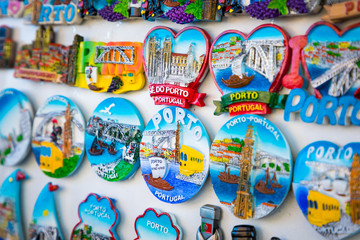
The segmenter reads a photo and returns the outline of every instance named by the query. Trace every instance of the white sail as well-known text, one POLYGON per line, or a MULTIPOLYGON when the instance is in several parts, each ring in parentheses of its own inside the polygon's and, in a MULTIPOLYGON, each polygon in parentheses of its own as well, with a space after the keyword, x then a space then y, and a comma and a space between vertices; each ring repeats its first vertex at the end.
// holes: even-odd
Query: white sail
POLYGON ((168 173, 168 165, 166 159, 162 158, 163 157, 153 156, 155 157, 150 157, 149 159, 151 167, 152 173, 153 178, 157 178, 159 177, 161 178, 165 178, 168 173))

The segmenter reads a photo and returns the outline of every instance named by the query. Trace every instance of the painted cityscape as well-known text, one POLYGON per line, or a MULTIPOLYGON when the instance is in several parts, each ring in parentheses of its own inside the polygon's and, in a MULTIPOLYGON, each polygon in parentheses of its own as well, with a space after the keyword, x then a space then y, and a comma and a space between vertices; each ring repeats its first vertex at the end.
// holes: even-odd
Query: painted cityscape
POLYGON ((139 158, 139 152, 142 135, 142 131, 144 127, 140 114, 134 105, 124 99, 116 98, 109 98, 100 103, 87 123, 85 138, 85 146, 88 158, 94 171, 99 176, 106 180, 113 181, 123 180, 133 175, 140 165, 139 158))
POLYGON ((285 198, 289 190, 292 176, 292 165, 290 151, 288 144, 282 135, 272 123, 264 118, 253 115, 248 115, 241 124, 236 117, 229 121, 221 128, 211 146, 210 155, 210 170, 211 180, 216 194, 222 204, 229 207, 235 216, 244 219, 257 219, 266 216, 276 209, 282 202, 285 198))
POLYGON ((34 118, 33 129, 32 147, 35 158, 41 170, 48 176, 56 178, 60 178, 68 176, 75 170, 82 160, 84 147, 84 119, 78 107, 71 101, 65 97, 61 96, 51 96, 45 103, 36 113, 34 118))
POLYGON ((0 94, 0 112, 1 116, 0 123, 0 165, 14 165, 20 162, 25 157, 29 150, 31 141, 31 127, 33 114, 31 104, 25 95, 14 89, 4 89, 0 94))
POLYGON ((213 45, 211 56, 211 63, 213 76, 218 86, 224 94, 236 91, 236 89, 249 90, 268 91, 271 85, 277 78, 287 54, 284 36, 278 29, 270 27, 265 27, 259 29, 246 39, 243 36, 236 32, 227 31, 220 36, 213 45))
POLYGON ((294 171, 293 187, 296 199, 302 212, 314 229, 324 237, 331 240, 343 239, 352 235, 360 231, 360 156, 360 143, 350 143, 341 148, 331 142, 322 141, 311 143, 298 154, 294 171))
POLYGON ((327 96, 340 97, 346 95, 352 96, 356 90, 360 87, 359 75, 360 65, 360 40, 359 36, 360 32, 360 27, 354 28, 349 30, 339 38, 337 33, 328 26, 324 25, 318 25, 310 30, 307 36, 308 40, 308 44, 303 50, 303 54, 307 69, 311 79, 311 85, 323 96, 327 96))
POLYGON ((185 117, 182 123, 173 121, 169 123, 163 120, 160 124, 152 120, 148 123, 143 135, 140 148, 140 155, 142 175, 152 193, 160 200, 170 203, 178 203, 183 202, 191 198, 200 190, 206 179, 209 168, 207 153, 209 150, 209 140, 205 129, 198 119, 189 111, 174 107, 162 109, 158 114, 169 113, 169 108, 174 116, 176 111, 183 111, 183 116, 192 115, 192 117, 185 117), (192 135, 195 128, 201 135, 196 138, 192 135), (192 122, 192 118, 197 120, 191 124, 191 130, 188 124, 192 122), (159 126, 158 130, 155 126, 159 126))
POLYGON ((199 80, 199 73, 203 66, 204 59, 206 54, 206 39, 199 30, 192 29, 188 29, 176 38, 175 39, 168 30, 159 28, 150 33, 146 40, 144 50, 144 58, 146 63, 147 77, 150 84, 169 84, 191 88, 193 84, 199 80))

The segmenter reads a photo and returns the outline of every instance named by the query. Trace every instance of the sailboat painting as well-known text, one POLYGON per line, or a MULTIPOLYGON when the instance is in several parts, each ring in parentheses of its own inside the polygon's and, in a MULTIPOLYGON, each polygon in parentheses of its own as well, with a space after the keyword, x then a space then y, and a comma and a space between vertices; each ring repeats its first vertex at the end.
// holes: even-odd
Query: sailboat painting
POLYGON ((97 106, 89 120, 86 127, 85 140, 85 147, 87 155, 93 169, 98 176, 108 181, 115 181, 124 180, 132 176, 139 167, 139 151, 142 132, 144 128, 144 124, 140 113, 134 105, 128 100, 121 98, 108 98, 103 101, 97 106))
POLYGON ((30 150, 33 113, 32 107, 27 97, 21 92, 15 89, 9 88, 1 91, 0 94, 0 114, 1 118, 0 121, 0 165, 11 166, 18 164, 24 159, 30 150))
POLYGON ((188 110, 177 107, 166 107, 156 113, 148 123, 144 131, 140 146, 140 157, 142 174, 151 192, 159 199, 168 203, 180 203, 186 201, 192 197, 200 190, 206 179, 209 169, 209 161, 208 154, 210 147, 210 141, 206 130, 198 118, 188 110))
POLYGON ((318 141, 309 144, 298 153, 294 169, 293 190, 298 204, 304 216, 315 230, 325 238, 332 240, 344 239, 360 232, 360 142, 352 142, 340 147, 334 143, 327 141, 318 141))
POLYGON ((234 215, 242 219, 257 219, 265 216, 271 213, 280 205, 287 195, 290 187, 292 175, 292 162, 290 149, 288 144, 282 133, 278 130, 276 126, 268 120, 260 116, 254 115, 248 115, 233 118, 223 125, 217 134, 211 146, 210 155, 210 174, 212 183, 216 194, 222 204, 230 208, 234 215))
POLYGON ((80 164, 82 160, 84 152, 84 135, 85 121, 80 110, 71 100, 66 97, 58 95, 49 97, 41 107, 37 111, 34 118, 32 137, 32 149, 37 163, 44 174, 50 177, 57 178, 67 177, 75 171, 80 164))

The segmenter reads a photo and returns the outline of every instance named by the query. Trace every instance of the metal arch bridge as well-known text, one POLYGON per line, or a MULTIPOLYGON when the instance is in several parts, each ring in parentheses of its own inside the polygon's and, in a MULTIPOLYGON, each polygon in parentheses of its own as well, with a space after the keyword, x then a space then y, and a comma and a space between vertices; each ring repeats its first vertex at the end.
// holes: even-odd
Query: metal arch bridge
POLYGON ((94 63, 107 63, 116 64, 133 65, 134 63, 134 47, 132 46, 96 46, 95 57, 94 63), (125 54, 124 50, 129 50, 130 52, 130 58, 125 54))
POLYGON ((339 64, 335 64, 323 74, 311 81, 311 85, 315 88, 319 87, 319 86, 328 81, 331 80, 331 84, 328 93, 331 96, 337 97, 341 96, 347 92, 356 81, 360 79, 359 68, 356 63, 360 60, 360 56, 357 55, 356 57, 353 57, 339 64))
POLYGON ((271 84, 273 82, 279 70, 276 66, 276 57, 277 53, 276 51, 276 47, 284 47, 284 43, 283 40, 247 40, 242 43, 245 47, 245 53, 241 54, 233 59, 232 69, 234 73, 241 76, 242 72, 241 66, 246 56, 246 65, 251 68, 255 70, 260 74, 267 78, 271 84), (268 51, 265 51, 264 47, 266 47, 268 51))
MULTIPOLYGON (((65 114, 65 110, 63 111, 52 112, 48 113, 36 114, 36 117, 43 117, 43 119, 40 123, 35 131, 35 136, 40 136, 42 135, 44 126, 53 118, 59 116, 64 116, 65 114)), ((84 131, 84 127, 76 118, 72 117, 71 120, 80 131, 82 132, 84 131)), ((79 112, 75 109, 70 109, 71 115, 76 114, 79 112)))
POLYGON ((147 131, 143 132, 143 136, 151 136, 152 138, 152 145, 158 147, 158 150, 163 144, 167 143, 168 146, 172 145, 171 144, 171 139, 176 136, 176 131, 174 130, 161 130, 157 131, 147 131))
POLYGON ((108 140, 113 141, 115 141, 123 143, 127 141, 129 137, 133 137, 132 136, 133 131, 137 130, 140 128, 136 125, 125 124, 117 123, 108 123, 104 130, 103 129, 102 136, 104 137, 108 140), (115 129, 116 134, 110 134, 110 130, 113 129, 115 129), (126 136, 125 133, 128 129, 130 132, 130 134, 126 136), (120 139, 119 137, 119 132, 121 135, 120 139))

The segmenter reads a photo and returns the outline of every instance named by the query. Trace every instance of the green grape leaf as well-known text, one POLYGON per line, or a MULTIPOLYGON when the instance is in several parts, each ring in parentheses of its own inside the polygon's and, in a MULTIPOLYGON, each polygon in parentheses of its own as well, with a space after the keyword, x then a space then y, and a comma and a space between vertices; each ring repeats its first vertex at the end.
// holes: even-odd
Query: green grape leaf
POLYGON ((288 14, 287 1, 288 0, 273 0, 268 4, 267 8, 272 9, 278 9, 281 15, 284 15, 288 14))
POLYGON ((195 2, 188 5, 185 10, 185 13, 193 15, 196 19, 202 19, 202 9, 203 1, 201 0, 195 0, 195 2))
POLYGON ((128 18, 129 16, 128 5, 128 1, 122 0, 124 1, 119 1, 119 3, 114 6, 113 12, 122 14, 124 17, 128 18))
POLYGON ((181 7, 185 2, 185 0, 177 0, 177 1, 180 5, 181 7))

